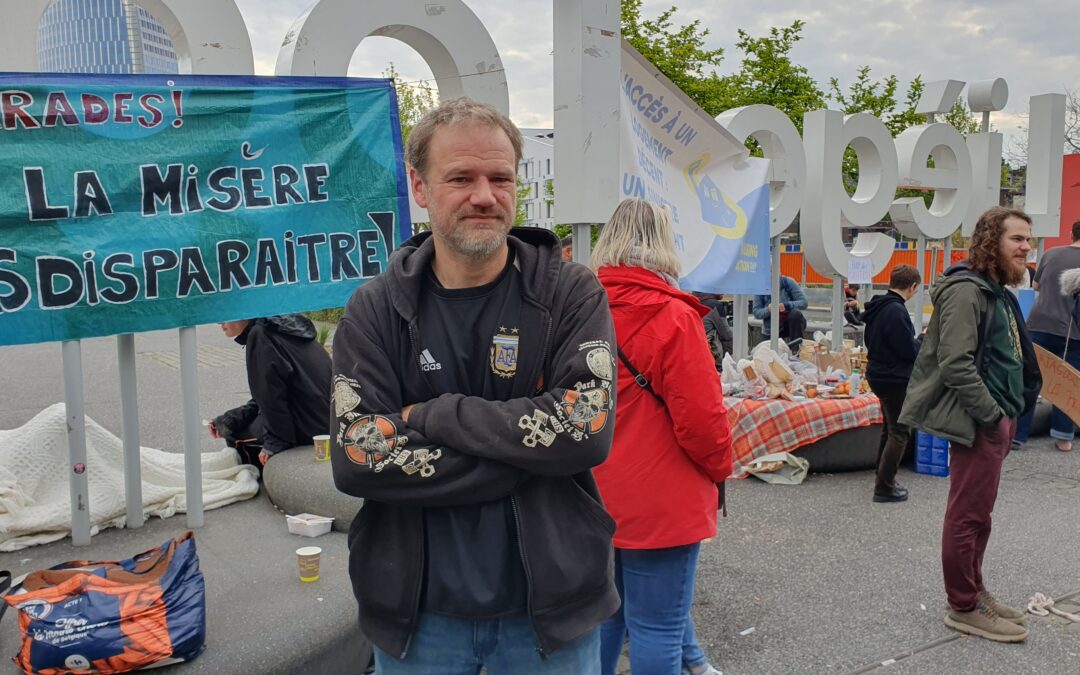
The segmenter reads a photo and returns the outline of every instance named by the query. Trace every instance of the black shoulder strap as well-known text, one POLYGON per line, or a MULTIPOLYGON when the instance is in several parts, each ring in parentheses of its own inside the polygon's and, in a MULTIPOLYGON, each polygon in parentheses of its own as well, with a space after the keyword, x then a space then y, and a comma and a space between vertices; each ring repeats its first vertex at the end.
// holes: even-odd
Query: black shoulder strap
POLYGON ((980 338, 975 355, 975 364, 980 374, 985 373, 989 355, 988 346, 993 326, 993 322, 997 306, 997 297, 990 297, 987 309, 983 314, 980 320, 979 327, 980 338))
MULTIPOLYGON (((993 321, 996 309, 997 297, 990 297, 986 311, 982 315, 978 324, 979 340, 975 354, 974 360, 976 367, 980 374, 985 372, 989 355, 988 346, 991 333, 993 329, 993 321)), ((956 276, 977 277, 977 274, 969 269, 964 269, 956 272, 956 276)))
MULTIPOLYGON (((617 352, 620 359, 634 378, 636 383, 648 392, 663 406, 665 401, 654 390, 646 377, 634 367, 620 347, 617 346, 617 352)), ((718 507, 725 518, 727 517, 726 500, 726 486, 724 481, 717 484, 718 492, 718 507)))
POLYGON ((620 347, 617 346, 618 355, 620 359, 634 378, 636 383, 652 395, 656 400, 662 404, 664 403, 663 399, 657 394, 646 377, 632 365, 620 347))

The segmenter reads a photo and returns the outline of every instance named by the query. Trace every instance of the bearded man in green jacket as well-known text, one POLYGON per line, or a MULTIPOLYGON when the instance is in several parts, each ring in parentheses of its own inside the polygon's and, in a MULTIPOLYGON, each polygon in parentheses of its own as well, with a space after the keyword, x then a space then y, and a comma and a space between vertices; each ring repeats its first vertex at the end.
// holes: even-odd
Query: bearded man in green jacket
POLYGON ((996 500, 1002 464, 1009 451, 1019 417, 1035 404, 1041 385, 1041 376, 1017 301, 1005 287, 1027 274, 1026 259, 1030 250, 1031 218, 1019 210, 995 207, 982 214, 973 232, 968 260, 948 270, 932 291, 934 312, 912 374, 899 422, 950 440, 950 490, 942 537, 942 566, 950 610, 944 624, 959 631, 1002 642, 1020 642, 1028 636, 1022 613, 999 602, 987 591, 982 578, 982 562, 991 529, 991 513, 996 500))

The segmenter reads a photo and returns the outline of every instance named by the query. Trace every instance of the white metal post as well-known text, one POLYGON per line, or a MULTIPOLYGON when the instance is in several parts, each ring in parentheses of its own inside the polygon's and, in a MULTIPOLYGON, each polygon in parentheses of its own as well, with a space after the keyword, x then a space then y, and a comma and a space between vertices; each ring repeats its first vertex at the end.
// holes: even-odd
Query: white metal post
POLYGON ((69 485, 72 537, 75 546, 90 545, 91 530, 90 507, 90 498, 88 486, 85 418, 81 356, 81 343, 77 340, 67 340, 62 343, 62 349, 69 460, 70 464, 69 485))
POLYGON ((747 305, 751 296, 745 295, 735 295, 732 319, 733 323, 732 327, 733 337, 733 359, 745 358, 749 352, 748 347, 748 310, 747 305))
MULTIPOLYGON (((778 351, 780 327, 779 322, 780 312, 779 308, 780 300, 780 278, 781 274, 780 263, 780 234, 771 238, 771 297, 770 320, 771 325, 770 346, 773 351, 778 351)), ((789 340, 797 338, 802 336, 789 336, 789 340)))
POLYGON ((124 474, 126 513, 126 527, 135 529, 142 526, 145 521, 142 506, 141 471, 141 460, 135 355, 135 339, 133 334, 117 335, 118 369, 119 368, 123 439, 124 474))
POLYGON ((553 7, 554 39, 554 122, 557 142, 554 148, 555 171, 556 217, 559 224, 573 224, 573 261, 588 264, 591 245, 591 224, 606 222, 617 204, 619 196, 619 130, 621 47, 618 3, 586 2, 582 0, 555 0, 553 7))
POLYGON ((838 274, 833 276, 832 311, 832 333, 833 337, 830 344, 830 349, 837 352, 843 348, 844 324, 845 324, 844 311, 845 298, 843 290, 844 282, 844 278, 838 274))
POLYGON ((924 324, 925 289, 928 282, 925 259, 926 245, 926 238, 920 235, 917 240, 917 269, 921 278, 916 296, 915 328, 917 334, 922 332, 924 324))
POLYGON ((582 264, 589 265, 591 254, 591 223, 574 223, 572 232, 573 236, 572 257, 573 261, 582 264))
POLYGON ((179 328, 181 382, 184 434, 185 489, 187 510, 187 523, 189 527, 195 528, 203 526, 203 504, 201 458, 199 434, 200 430, 198 407, 197 346, 195 327, 190 326, 179 328))

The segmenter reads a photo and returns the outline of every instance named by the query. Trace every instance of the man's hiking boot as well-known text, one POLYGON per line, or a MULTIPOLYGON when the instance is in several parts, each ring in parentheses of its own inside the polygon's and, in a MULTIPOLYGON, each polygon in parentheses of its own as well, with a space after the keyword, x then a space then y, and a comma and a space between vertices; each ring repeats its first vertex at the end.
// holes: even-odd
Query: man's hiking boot
POLYGON ((951 609, 944 620, 945 625, 958 631, 998 642, 1020 642, 1026 639, 1029 633, 1028 629, 1000 616, 985 602, 980 600, 976 609, 969 612, 958 612, 951 609))
POLYGON ((990 607, 1002 618, 1008 621, 1021 625, 1025 625, 1025 614, 1021 611, 1004 604, 999 601, 987 591, 983 590, 978 593, 978 598, 990 607))

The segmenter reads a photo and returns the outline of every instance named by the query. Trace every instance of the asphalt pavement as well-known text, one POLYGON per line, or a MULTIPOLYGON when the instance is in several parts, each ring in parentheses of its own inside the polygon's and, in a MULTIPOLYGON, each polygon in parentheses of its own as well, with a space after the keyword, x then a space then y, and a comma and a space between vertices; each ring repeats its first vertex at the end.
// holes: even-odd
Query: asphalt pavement
MULTIPOLYGON (((748 478, 729 486, 729 517, 721 520, 719 536, 705 544, 700 557, 695 615, 698 636, 715 666, 727 673, 929 673, 1080 672, 1080 626, 1058 619, 1030 618, 1031 636, 1024 644, 1005 645, 959 635, 942 625, 945 607, 939 558, 941 526, 949 480, 904 471, 898 479, 911 490, 911 500, 900 504, 872 504, 872 473, 814 474, 801 486, 773 486, 748 478)), ((1007 458, 984 569, 989 588, 1002 600, 1021 606, 1038 591, 1077 611, 1080 594, 1080 450, 1060 454, 1044 436, 1007 458)), ((255 500, 206 513, 207 526, 196 536, 234 542, 209 545, 208 586, 212 569, 220 569, 220 579, 241 579, 263 565, 279 566, 283 599, 298 592, 288 584, 295 562, 288 554, 291 539, 266 538, 263 550, 250 545, 260 537, 257 527, 279 527, 272 506, 261 496, 255 500)), ((177 331, 161 331, 136 337, 142 445, 180 452, 182 444, 177 331)), ((15 428, 52 403, 63 400, 61 349, 54 344, 0 348, 0 428, 15 428)), ((242 349, 210 325, 198 329, 200 417, 210 418, 248 398, 242 349)), ((119 436, 121 426, 115 338, 101 338, 82 342, 87 415, 119 436)), ((332 533, 323 572, 334 592, 319 593, 318 608, 303 615, 318 628, 320 619, 336 629, 327 634, 346 640, 350 632, 339 625, 354 612, 344 569, 343 535, 332 533)), ((91 549, 125 555, 139 550, 146 538, 182 529, 182 514, 164 523, 153 521, 142 531, 115 531, 96 536, 91 549)), ((22 553, 0 554, 0 567, 36 567, 74 557, 68 541, 22 553)), ((278 583, 246 586, 240 581, 228 600, 235 614, 261 607, 278 583)), ((222 644, 226 618, 209 623, 208 650, 240 650, 240 645, 222 644)), ((260 631, 288 633, 292 627, 281 604, 260 631)), ((257 660, 215 672, 270 672, 257 660)), ((6 637, 0 641, 0 656, 12 656, 16 644, 6 637)), ((220 445, 203 434, 199 443, 208 451, 220 445)), ((292 649, 315 648, 313 643, 297 639, 292 649)), ((7 637, 15 622, 2 627, 7 637)), ((320 667, 321 672, 350 672, 320 667)))

